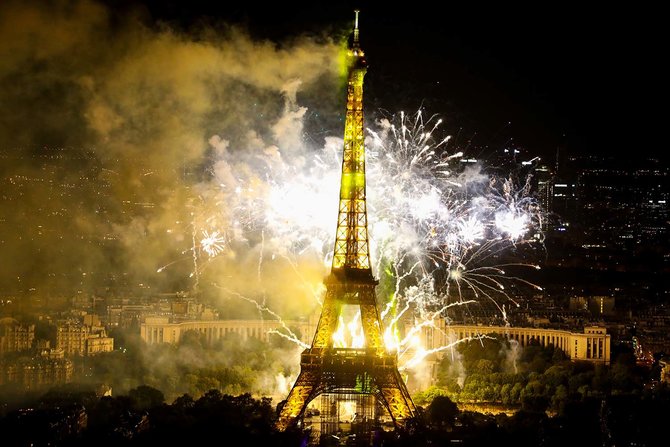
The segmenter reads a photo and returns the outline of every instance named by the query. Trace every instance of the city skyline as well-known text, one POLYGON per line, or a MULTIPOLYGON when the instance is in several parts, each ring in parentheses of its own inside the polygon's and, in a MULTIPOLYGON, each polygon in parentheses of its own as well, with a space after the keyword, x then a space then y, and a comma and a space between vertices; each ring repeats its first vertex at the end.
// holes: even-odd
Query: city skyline
MULTIPOLYGON (((649 21, 633 36, 618 29, 623 10, 573 10, 569 5, 545 14, 514 6, 444 5, 443 9, 385 8, 364 2, 333 4, 215 4, 199 0, 70 0, 51 2, 11 0, 0 5, 0 104, 0 187, 0 427, 9 443, 39 445, 206 443, 222 431, 255 445, 403 445, 443 444, 558 445, 577 438, 586 445, 650 444, 663 429, 662 417, 670 408, 669 171, 648 106, 658 88, 653 45, 638 45, 661 32, 649 21)), ((625 11, 629 30, 644 14, 625 11)))

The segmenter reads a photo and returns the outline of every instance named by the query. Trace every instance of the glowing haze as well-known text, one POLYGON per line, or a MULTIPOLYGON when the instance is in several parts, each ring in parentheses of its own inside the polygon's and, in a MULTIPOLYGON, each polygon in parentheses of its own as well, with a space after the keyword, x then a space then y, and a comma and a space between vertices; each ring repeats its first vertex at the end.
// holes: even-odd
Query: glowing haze
MULTIPOLYGON (((324 36, 303 36, 281 44, 255 40, 242 30, 228 25, 179 32, 165 24, 146 24, 142 15, 119 18, 96 2, 80 1, 51 4, 6 2, 0 8, 0 103, 13 105, 0 110, 0 149, 10 162, 2 168, 3 180, 45 176, 54 186, 45 198, 43 189, 27 185, 20 202, 2 202, 9 219, 4 231, 22 227, 29 208, 45 216, 58 212, 62 222, 47 239, 3 237, 3 252, 18 259, 5 271, 4 283, 19 277, 19 290, 47 288, 58 278, 73 289, 87 287, 81 277, 148 285, 158 292, 179 288, 219 299, 232 317, 251 313, 267 318, 302 318, 319 311, 323 277, 329 272, 337 217, 343 129, 335 125, 323 139, 306 138, 309 113, 345 113, 340 52, 344 43, 324 36), (63 184, 79 189, 68 195, 63 184)), ((420 110, 386 116, 366 110, 368 213, 374 275, 380 279, 379 300, 387 330, 387 348, 426 355, 416 344, 417 330, 444 316, 448 307, 485 299, 500 307, 515 303, 506 291, 506 283, 524 280, 506 274, 501 253, 523 244, 540 242, 541 213, 526 184, 516 185, 510 179, 492 177, 480 163, 464 163, 464 153, 449 140, 449 123, 420 110)), ((357 332, 355 323, 342 321, 341 331, 357 332)), ((360 340, 360 333, 346 337, 338 330, 338 340, 360 340)), ((417 358, 405 358, 408 367, 417 364, 417 358)))
MULTIPOLYGON (((243 188, 238 201, 249 200, 256 180, 261 194, 266 174, 248 184, 237 183, 265 163, 268 170, 281 168, 275 157, 296 155, 296 162, 304 148, 299 142, 303 109, 284 111, 286 88, 312 102, 331 97, 339 84, 338 43, 323 36, 296 37, 281 44, 253 39, 242 29, 224 24, 185 31, 152 21, 142 12, 120 16, 96 1, 10 2, 0 4, 0 103, 0 149, 3 198, 0 242, 4 259, 0 282, 10 292, 64 293, 79 289, 93 294, 106 286, 128 288, 144 287, 157 292, 192 288, 192 262, 190 250, 194 229, 198 240, 210 238, 202 248, 205 256, 215 255, 224 238, 236 236, 229 217, 235 213, 209 200, 213 187, 243 188), (234 158, 241 171, 226 173, 225 156, 234 158), (222 222, 207 235, 200 218, 222 222), (198 215, 202 203, 219 209, 216 214, 198 215), (174 260, 180 260, 159 274, 157 268, 174 260), (216 134, 225 139, 217 144, 216 134)), ((229 278, 247 286, 251 281, 240 276, 255 277, 242 254, 235 259, 235 269, 212 272, 219 282, 229 278)), ((272 281, 282 299, 302 297, 304 292, 278 270, 272 281)), ((325 101, 318 105, 323 114, 341 105, 325 101)))

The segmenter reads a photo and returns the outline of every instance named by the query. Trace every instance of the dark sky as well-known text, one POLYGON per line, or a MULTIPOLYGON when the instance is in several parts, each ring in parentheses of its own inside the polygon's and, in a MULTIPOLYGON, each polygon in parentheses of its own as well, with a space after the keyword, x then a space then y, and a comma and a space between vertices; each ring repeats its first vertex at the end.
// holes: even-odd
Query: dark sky
POLYGON ((215 22, 222 20, 246 24, 257 36, 277 39, 306 32, 338 32, 351 24, 355 7, 361 9, 361 39, 369 61, 366 96, 367 104, 392 110, 414 110, 422 104, 429 112, 444 114, 454 129, 462 128, 461 139, 472 138, 473 145, 495 150, 511 140, 533 154, 553 154, 559 145, 569 153, 583 152, 627 156, 645 155, 666 158, 659 107, 665 92, 663 62, 665 53, 660 10, 616 6, 611 2, 597 8, 558 3, 527 6, 475 4, 443 3, 440 10, 426 4, 404 3, 402 7, 368 5, 364 2, 314 2, 303 5, 245 1, 235 5, 223 1, 143 1, 150 17, 187 27, 199 21, 215 22))
POLYGON ((0 172, 0 251, 9 259, 0 275, 10 287, 27 291, 50 282, 65 290, 106 280, 132 283, 150 280, 169 290, 190 273, 190 264, 183 262, 163 276, 159 267, 171 263, 191 240, 190 220, 181 215, 192 210, 193 183, 218 197, 220 184, 238 184, 235 171, 270 165, 275 145, 289 151, 302 146, 293 138, 316 141, 307 148, 323 148, 326 136, 341 136, 345 97, 336 77, 336 42, 350 33, 355 9, 360 6, 361 41, 369 63, 365 92, 367 124, 381 109, 411 113, 421 107, 444 118, 443 130, 455 137, 448 149, 463 148, 466 155, 482 158, 513 143, 551 162, 559 145, 569 153, 614 153, 626 161, 646 155, 664 155, 665 139, 661 134, 665 75, 659 11, 626 9, 578 10, 563 4, 550 11, 480 5, 444 4, 439 12, 425 4, 397 9, 346 2, 301 5, 161 0, 70 0, 54 2, 15 0, 0 2, 0 102, 0 172), (253 38, 226 29, 226 22, 245 26, 253 38), (328 42, 301 38, 305 35, 329 36, 328 42))

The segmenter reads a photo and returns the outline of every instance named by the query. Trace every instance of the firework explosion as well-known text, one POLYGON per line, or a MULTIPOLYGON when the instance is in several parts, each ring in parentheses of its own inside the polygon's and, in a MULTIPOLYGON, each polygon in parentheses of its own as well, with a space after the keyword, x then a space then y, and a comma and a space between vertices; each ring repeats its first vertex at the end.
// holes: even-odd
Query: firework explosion
MULTIPOLYGON (((482 174, 480 165, 464 163, 463 152, 449 148, 450 136, 437 138, 442 120, 434 116, 426 118, 419 111, 409 117, 403 113, 378 122, 379 131, 367 129, 373 139, 368 146, 370 155, 368 164, 371 235, 374 242, 373 258, 377 263, 377 272, 394 280, 382 315, 386 328, 385 341, 387 346, 398 350, 402 369, 414 367, 429 353, 420 346, 418 334, 426 326, 439 329, 438 321, 445 321, 448 308, 472 303, 483 298, 495 304, 505 320, 505 302, 517 304, 504 288, 507 282, 521 281, 538 288, 519 277, 506 276, 504 269, 508 264, 501 263, 500 255, 513 246, 538 242, 541 238, 538 234, 542 217, 540 208, 530 194, 529 182, 518 190, 510 179, 499 179, 482 174), (408 324, 401 338, 396 328, 403 319, 408 324)), ((450 345, 436 348, 448 349, 450 345)))
MULTIPOLYGON (((511 247, 538 242, 542 211, 530 194, 528 182, 518 189, 510 179, 499 179, 486 175, 476 163, 464 163, 462 152, 450 147, 450 136, 442 136, 441 121, 436 116, 426 117, 419 111, 409 116, 403 113, 379 119, 367 132, 367 180, 369 225, 373 274, 380 279, 380 296, 387 348, 397 350, 406 367, 414 366, 427 352, 417 345, 417 335, 421 329, 445 318, 447 309, 484 299, 492 301, 504 316, 506 302, 516 304, 505 288, 506 283, 525 280, 506 275, 499 256, 511 247)), ((281 257, 294 265, 303 257, 315 257, 323 261, 324 273, 331 265, 341 170, 342 139, 329 138, 321 150, 298 157, 285 157, 274 147, 248 159, 240 160, 230 155, 226 141, 216 135, 209 141, 219 158, 212 170, 219 186, 201 193, 201 206, 192 224, 193 244, 191 251, 196 279, 203 267, 228 251, 233 252, 245 245, 260 245, 257 275, 262 276, 264 259, 281 257)), ((336 345, 346 346, 345 338, 361 344, 359 314, 342 323, 333 339, 336 345)), ((259 312, 279 317, 262 303, 257 303, 259 312)), ((293 116, 298 122, 304 112, 293 106, 293 116)), ((320 300, 323 287, 313 287, 315 299, 320 300)), ((282 335, 298 342, 294 333, 282 335)))

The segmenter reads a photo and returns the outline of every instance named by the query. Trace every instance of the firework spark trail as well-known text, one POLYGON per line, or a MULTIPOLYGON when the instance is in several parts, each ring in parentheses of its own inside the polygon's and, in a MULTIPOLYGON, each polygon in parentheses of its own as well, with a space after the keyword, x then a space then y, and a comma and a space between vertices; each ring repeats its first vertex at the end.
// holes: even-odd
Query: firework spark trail
POLYGON ((306 348, 310 346, 301 341, 295 333, 289 328, 280 315, 270 309, 266 306, 251 298, 245 296, 235 291, 222 287, 217 284, 213 283, 213 285, 231 295, 248 302, 254 305, 257 309, 262 320, 263 313, 266 313, 275 318, 275 319, 287 333, 282 332, 274 329, 268 329, 267 334, 273 333, 291 341, 304 348, 306 348))
MULTIPOLYGON (((186 259, 192 259, 192 257, 190 256, 186 258, 180 258, 170 262, 160 267, 155 271, 158 273, 160 273, 167 269, 169 267, 177 263, 185 260, 186 259)), ((182 255, 184 253, 183 251, 182 255)))
POLYGON ((303 342, 296 337, 295 334, 291 333, 290 334, 286 334, 274 329, 271 329, 267 331, 268 334, 272 334, 277 335, 281 337, 294 343, 302 348, 308 348, 311 346, 310 345, 303 342))
POLYGON ((192 257, 194 269, 190 276, 195 276, 195 279, 193 287, 194 292, 197 293, 199 289, 200 272, 198 262, 199 257, 196 248, 196 231, 195 225, 192 225, 191 233, 192 243, 192 257))
POLYGON ((452 307, 465 305, 475 303, 475 300, 470 300, 466 301, 459 301, 446 304, 434 311, 429 315, 424 315, 418 322, 411 326, 409 330, 406 330, 405 337, 397 342, 396 346, 392 346, 390 347, 398 349, 399 359, 402 360, 402 356, 413 349, 415 350, 414 341, 417 336, 423 328, 428 327, 441 331, 441 328, 435 323, 442 320, 443 312, 452 307))
POLYGON ((460 344, 471 341, 481 341, 484 339, 494 339, 493 337, 486 335, 475 335, 456 340, 440 346, 436 348, 426 350, 419 347, 414 353, 414 355, 411 359, 404 361, 404 363, 398 366, 399 371, 403 371, 410 370, 420 365, 426 357, 432 354, 452 349, 460 344))
POLYGON ((262 274, 263 255, 264 251, 265 239, 265 233, 263 230, 261 233, 261 243, 259 252, 259 256, 257 272, 258 279, 259 283, 261 280, 262 274))
MULTIPOLYGON (((385 326, 393 329, 409 315, 415 318, 419 327, 423 322, 446 317, 446 302, 458 303, 471 302, 464 293, 491 301, 505 319, 504 301, 518 305, 504 285, 514 282, 540 288, 518 276, 506 276, 503 266, 515 265, 538 268, 532 264, 502 262, 498 259, 511 247, 542 242, 539 231, 542 212, 531 194, 528 178, 519 190, 511 178, 502 180, 486 174, 480 166, 461 162, 464 151, 449 152, 451 136, 436 138, 443 122, 434 115, 427 118, 419 111, 411 115, 403 114, 378 119, 375 129, 367 129, 367 197, 371 256, 374 261, 374 274, 392 279, 392 290, 384 291, 382 316, 385 326)), ((289 265, 299 274, 296 260, 308 257, 322 260, 324 270, 330 265, 334 243, 333 225, 336 215, 341 165, 341 139, 327 139, 324 149, 295 158, 260 155, 238 159, 224 151, 213 173, 220 188, 210 198, 222 207, 216 222, 223 222, 218 234, 227 234, 230 242, 261 246, 258 264, 258 276, 260 281, 265 250, 289 261, 289 265)), ((211 263, 221 251, 205 251, 211 263)), ((268 307, 245 297, 250 302, 268 312, 268 307)), ((408 341, 396 334, 397 343, 408 341)))
MULTIPOLYGON (((404 256, 393 261, 389 268, 392 269, 387 272, 390 276, 395 278, 395 285, 394 291, 391 296, 385 307, 380 314, 383 321, 397 303, 397 299, 402 290, 403 281, 413 275, 415 269, 419 266, 418 262, 415 263, 404 272, 398 269, 404 258, 404 256)), ((396 313, 396 318, 399 318, 397 311, 396 313)), ((400 312, 400 317, 402 313, 400 312)))

